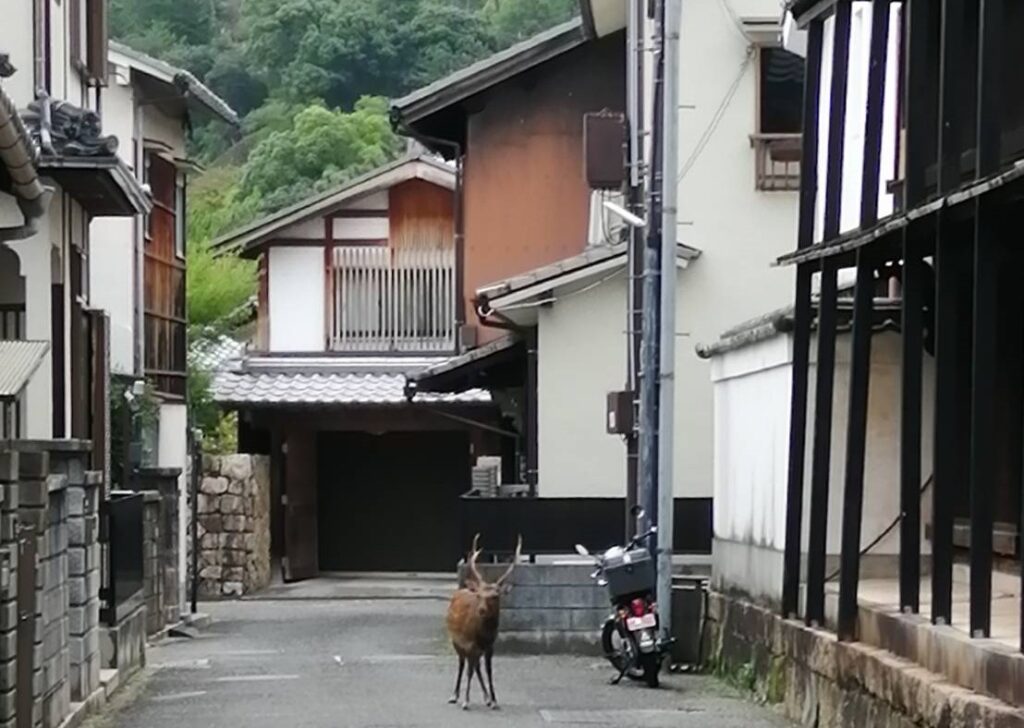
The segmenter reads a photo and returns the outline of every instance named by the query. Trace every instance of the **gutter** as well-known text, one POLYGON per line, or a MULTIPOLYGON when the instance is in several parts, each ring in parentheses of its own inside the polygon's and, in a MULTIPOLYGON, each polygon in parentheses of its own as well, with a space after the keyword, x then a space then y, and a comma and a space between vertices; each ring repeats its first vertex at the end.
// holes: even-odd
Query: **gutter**
POLYGON ((24 219, 24 225, 0 229, 0 242, 27 239, 38 232, 38 222, 48 208, 53 192, 41 183, 36 166, 39 151, 29 141, 30 137, 12 100, 0 88, 0 161, 6 169, 11 181, 12 190, 24 219))

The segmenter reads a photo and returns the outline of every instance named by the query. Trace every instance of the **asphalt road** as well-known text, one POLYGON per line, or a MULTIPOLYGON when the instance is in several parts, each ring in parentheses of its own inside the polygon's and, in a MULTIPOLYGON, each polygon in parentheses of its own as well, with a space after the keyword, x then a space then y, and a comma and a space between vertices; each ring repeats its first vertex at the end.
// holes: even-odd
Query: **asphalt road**
POLYGON ((597 726, 636 727, 763 728, 790 725, 769 710, 746 701, 711 678, 690 676, 666 676, 664 689, 653 691, 634 684, 610 687, 608 666, 589 658, 495 656, 495 682, 501 710, 486 710, 476 689, 468 713, 446 703, 453 687, 455 662, 443 632, 444 603, 436 600, 398 601, 305 600, 227 603, 208 606, 215 622, 196 639, 170 641, 148 651, 149 668, 124 688, 105 714, 87 723, 88 728, 396 728, 438 726, 597 726))

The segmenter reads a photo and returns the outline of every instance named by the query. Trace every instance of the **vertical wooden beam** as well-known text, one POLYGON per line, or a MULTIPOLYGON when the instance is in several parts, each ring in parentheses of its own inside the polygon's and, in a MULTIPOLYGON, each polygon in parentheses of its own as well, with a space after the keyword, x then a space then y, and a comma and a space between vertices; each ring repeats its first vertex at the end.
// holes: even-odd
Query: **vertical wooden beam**
POLYGON ((872 25, 869 58, 868 83, 860 221, 862 228, 867 228, 877 222, 884 112, 885 87, 890 21, 890 0, 874 0, 872 7, 872 25))
POLYGON ((980 0, 979 10, 977 123, 976 128, 976 178, 982 178, 996 171, 1000 164, 1002 127, 1001 119, 1002 105, 1002 88, 1003 40, 1006 18, 1004 0, 980 0))
MULTIPOLYGON (((794 319, 789 452, 787 482, 786 531, 783 584, 783 617, 791 618, 797 615, 799 599, 806 436, 810 334, 812 310, 811 301, 812 266, 804 263, 797 268, 794 319)), ((814 222, 817 187, 817 167, 819 112, 818 105, 821 78, 823 22, 816 18, 808 31, 808 45, 804 93, 800 204, 798 238, 798 248, 806 248, 813 243, 814 222)))
POLYGON ((911 210, 926 197, 925 170, 936 157, 935 148, 926 144, 928 129, 934 121, 934 110, 924 103, 920 97, 921 89, 926 88, 928 75, 930 71, 930 54, 931 40, 929 31, 932 0, 904 0, 903 25, 904 37, 902 102, 905 116, 906 134, 904 209, 911 210))
POLYGON ((324 350, 331 350, 333 342, 334 320, 334 304, 335 300, 334 291, 333 261, 334 255, 334 218, 329 214, 324 216, 324 325, 325 329, 324 336, 324 350))
MULTIPOLYGON (((974 253, 973 332, 970 506, 971 526, 970 629, 972 636, 988 638, 991 632, 992 565, 994 507, 997 451, 997 386, 999 347, 999 290, 1001 243, 1001 222, 988 199, 979 199, 975 206, 974 253)), ((1001 116, 1000 73, 1005 16, 1003 0, 981 0, 979 8, 978 57, 978 81, 975 176, 981 178, 997 170, 1000 156, 1001 116)))
POLYGON ((840 640, 847 641, 855 639, 857 621, 861 531, 862 522, 870 366, 874 287, 874 267, 869 253, 863 247, 858 253, 854 309, 846 461, 841 542, 840 584, 838 634, 840 640))
POLYGON ((950 624, 952 614, 953 527, 956 492, 966 484, 961 482, 962 432, 965 422, 960 419, 961 409, 958 390, 962 380, 960 349, 965 332, 965 322, 961 320, 961 285, 963 256, 958 248, 963 246, 949 220, 943 215, 939 222, 935 261, 936 270, 935 337, 936 382, 935 416, 932 551, 932 622, 938 624, 950 624))
POLYGON ((965 56, 963 39, 967 8, 967 0, 941 0, 941 27, 939 93, 939 112, 937 186, 940 193, 946 193, 959 186, 961 178, 961 160, 964 113, 964 101, 963 64, 965 56))
POLYGON ((905 230, 903 239, 902 320, 900 485, 900 496, 902 520, 900 526, 900 610, 918 613, 920 606, 920 577, 921 488, 922 394, 924 277, 925 267, 920 249, 913 240, 909 232, 905 230))
POLYGON ((52 438, 59 439, 66 437, 66 374, 65 359, 67 338, 65 334, 65 289, 63 283, 54 283, 51 287, 51 353, 52 371, 51 378, 52 400, 52 438))
POLYGON ((970 499, 971 532, 970 539, 970 629, 973 637, 990 637, 991 623, 993 521, 997 450, 996 414, 997 380, 998 373, 1000 235, 998 218, 985 199, 975 205, 974 278, 973 295, 974 309, 970 451, 971 462, 970 499))
MULTIPOLYGON (((836 329, 837 279, 838 269, 834 259, 826 258, 822 265, 818 323, 818 357, 817 366, 808 559, 806 619, 808 624, 825 624, 825 579, 828 515, 836 329)), ((839 235, 841 208, 842 178, 850 33, 851 7, 849 0, 841 0, 836 7, 831 86, 830 118, 825 201, 824 240, 829 240, 839 235)))
MULTIPOLYGON (((874 266, 869 252, 863 248, 858 251, 852 339, 852 349, 842 527, 838 637, 845 641, 855 639, 857 622, 866 445, 874 289, 874 266)), ((886 68, 889 28, 889 0, 875 0, 872 7, 872 25, 870 45, 860 219, 861 228, 868 228, 877 221, 886 68)))

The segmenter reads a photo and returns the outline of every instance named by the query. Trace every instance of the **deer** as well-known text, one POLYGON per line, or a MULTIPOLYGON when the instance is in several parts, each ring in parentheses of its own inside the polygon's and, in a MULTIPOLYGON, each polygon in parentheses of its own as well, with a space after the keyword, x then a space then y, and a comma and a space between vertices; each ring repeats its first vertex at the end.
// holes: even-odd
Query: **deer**
POLYGON ((457 678, 454 691, 449 701, 450 705, 458 703, 463 710, 469 710, 470 692, 474 674, 479 680, 486 706, 492 709, 498 708, 493 679, 492 662, 495 642, 498 635, 501 597, 512 589, 509 580, 521 555, 523 539, 520 535, 511 564, 498 580, 489 583, 480 573, 475 563, 481 552, 478 548, 479 534, 475 535, 468 561, 468 575, 465 586, 456 590, 451 599, 447 614, 447 628, 459 661, 457 678), (469 667, 466 683, 464 700, 460 703, 460 689, 467 662, 469 667), (485 683, 480 667, 482 658, 487 673, 488 687, 485 683))

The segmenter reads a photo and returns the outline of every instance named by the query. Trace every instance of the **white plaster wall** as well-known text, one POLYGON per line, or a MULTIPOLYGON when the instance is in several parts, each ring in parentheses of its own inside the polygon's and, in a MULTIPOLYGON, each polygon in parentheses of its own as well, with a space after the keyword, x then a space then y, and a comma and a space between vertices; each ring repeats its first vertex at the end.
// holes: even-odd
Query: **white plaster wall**
POLYGON ((142 106, 141 112, 143 116, 144 132, 144 141, 156 141, 167 145, 172 149, 172 153, 176 158, 183 159, 187 157, 187 152, 185 146, 185 134, 182 120, 168 116, 153 105, 142 106))
POLYGON ((160 408, 159 440, 157 461, 158 467, 182 469, 178 484, 179 506, 179 526, 178 530, 179 540, 179 605, 184 605, 187 563, 188 511, 186 468, 188 461, 187 431, 188 427, 187 407, 183 404, 163 403, 160 408))
POLYGON ((385 216, 377 218, 337 218, 333 220, 333 233, 335 241, 354 240, 389 240, 390 227, 389 218, 385 216))
POLYGON ((33 44, 32 3, 21 0, 3 3, 3 22, 0 22, 0 47, 4 52, 9 53, 11 62, 18 71, 11 77, 3 80, 3 88, 19 108, 23 108, 34 98, 33 61, 33 44))
POLYGON ((97 218, 92 221, 90 228, 92 251, 90 264, 91 304, 106 311, 110 318, 110 352, 112 373, 133 375, 135 367, 135 218, 97 218))
POLYGON ((624 388, 626 373, 626 281, 623 268, 623 275, 584 294, 566 299, 540 311, 538 327, 538 416, 539 470, 538 493, 543 497, 624 497, 626 488, 626 447, 620 437, 607 434, 605 428, 606 393, 624 388))
MULTIPOLYGON (((626 449, 622 438, 606 433, 606 394, 626 387, 627 319, 627 274, 623 267, 615 277, 579 295, 556 292, 559 301, 538 311, 539 474, 538 491, 541 497, 624 497, 626 492, 626 449)), ((692 429, 708 428, 709 436, 712 427, 711 386, 706 370, 699 372, 709 397, 703 409, 687 399, 687 392, 676 386, 677 433, 682 422, 692 429)), ((690 474, 679 460, 690 452, 678 436, 675 443, 676 454, 675 489, 677 497, 711 496, 711 483, 700 493, 689 487, 690 474)), ((687 285, 694 270, 700 265, 700 259, 677 273, 680 290, 687 285)), ((692 353, 692 344, 684 337, 677 338, 677 360, 692 353)), ((677 315, 681 314, 686 303, 680 298, 677 315)), ((705 466, 711 468, 710 456, 705 466)))
POLYGON ((325 224, 321 216, 310 220, 296 223, 282 230, 276 237, 306 240, 319 241, 324 239, 325 228, 325 224))
MULTIPOLYGON (((21 274, 25 279, 26 321, 26 338, 32 340, 51 341, 51 245, 49 241, 49 221, 44 218, 40 223, 40 230, 45 231, 26 240, 6 243, 19 256, 21 274)), ((52 391, 51 387, 53 363, 49 352, 30 381, 24 395, 25 436, 29 438, 47 439, 52 436, 52 391)), ((60 208, 55 201, 50 214, 60 208)))
POLYGON ((274 246, 269 249, 269 269, 270 349, 275 352, 304 351, 323 351, 325 344, 325 327, 324 314, 325 292, 324 247, 302 247, 274 246))
MULTIPOLYGON (((678 239, 704 251, 680 279, 677 330, 680 344, 677 362, 676 457, 676 496, 709 497, 713 491, 714 413, 709 363, 698 358, 693 350, 696 343, 714 341, 727 327, 792 301, 794 279, 792 270, 770 268, 771 260, 796 246, 797 193, 778 192, 768 193, 755 191, 755 154, 749 139, 756 126, 756 60, 746 60, 749 42, 719 2, 684 2, 681 47, 680 173, 678 239), (739 77, 738 88, 716 123, 714 115, 739 77), (700 137, 706 136, 705 149, 693 157, 700 137)), ((779 17, 778 0, 745 0, 731 3, 738 17, 779 17)))
MULTIPOLYGON (((782 551, 785 544, 785 508, 787 480, 792 341, 788 334, 716 357, 713 364, 716 408, 715 538, 782 551)), ((869 405, 862 546, 872 542, 897 516, 899 512, 900 335, 889 332, 873 337, 869 405)), ((849 385, 849 334, 839 336, 834 394, 827 553, 838 554, 840 549, 849 385)), ((934 362, 926 356, 924 374, 922 473, 926 479, 931 472, 933 452, 931 427, 933 414, 934 362)), ((816 345, 813 338, 805 479, 803 538, 806 549, 813 440, 814 353, 816 345)), ((898 554, 898 529, 872 550, 874 554, 898 554)), ((929 498, 923 499, 924 522, 928 522, 929 498)))
MULTIPOLYGON (((136 290, 136 246, 138 222, 136 218, 102 218, 94 218, 90 226, 91 245, 90 262, 91 304, 108 312, 110 319, 110 351, 112 372, 120 374, 133 374, 135 370, 136 326, 135 312, 136 290)), ((116 135, 119 141, 118 155, 131 168, 134 163, 133 140, 135 133, 135 103, 132 87, 123 83, 130 79, 127 69, 111 66, 111 84, 103 93, 103 124, 105 133, 116 135)))

